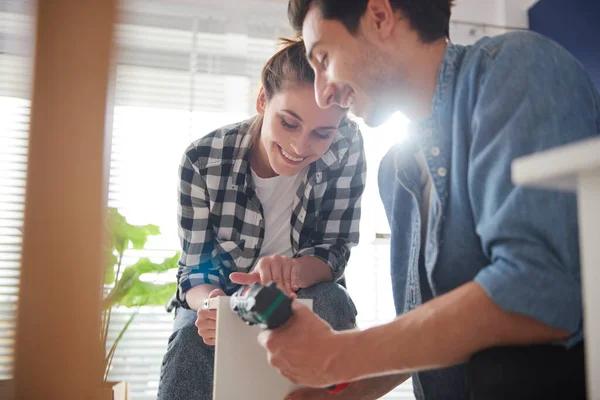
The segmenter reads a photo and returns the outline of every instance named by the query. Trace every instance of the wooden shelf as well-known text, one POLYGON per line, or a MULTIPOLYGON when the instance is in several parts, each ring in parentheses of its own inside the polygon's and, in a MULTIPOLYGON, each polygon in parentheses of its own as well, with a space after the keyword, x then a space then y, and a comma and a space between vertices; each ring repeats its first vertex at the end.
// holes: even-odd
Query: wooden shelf
POLYGON ((594 138, 517 159, 512 163, 512 179, 515 184, 532 186, 542 188, 572 191, 577 190, 578 175, 583 172, 590 171, 600 168, 600 138, 594 138))

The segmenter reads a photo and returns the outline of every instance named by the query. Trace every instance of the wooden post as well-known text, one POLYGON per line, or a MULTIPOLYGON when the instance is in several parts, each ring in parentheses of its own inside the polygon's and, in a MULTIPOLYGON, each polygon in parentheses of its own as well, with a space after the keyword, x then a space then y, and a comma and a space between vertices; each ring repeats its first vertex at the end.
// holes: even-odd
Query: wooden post
POLYGON ((65 400, 70 399, 98 399, 101 395, 103 349, 100 344, 100 304, 104 262, 104 168, 106 99, 117 0, 38 0, 36 44, 32 101, 22 263, 17 330, 15 370, 15 391, 17 399, 65 400))

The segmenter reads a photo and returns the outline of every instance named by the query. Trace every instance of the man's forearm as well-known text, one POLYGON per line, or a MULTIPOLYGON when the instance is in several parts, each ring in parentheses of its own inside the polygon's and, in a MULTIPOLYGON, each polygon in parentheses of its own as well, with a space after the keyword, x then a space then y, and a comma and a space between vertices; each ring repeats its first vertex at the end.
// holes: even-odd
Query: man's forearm
POLYGON ((447 367, 465 362, 475 353, 487 348, 505 345, 523 345, 545 343, 563 339, 569 336, 569 332, 552 328, 532 318, 503 310, 494 303, 477 283, 471 282, 435 299, 398 318, 394 322, 362 331, 356 331, 345 334, 343 339, 353 351, 346 356, 342 355, 336 360, 341 366, 341 370, 347 369, 350 375, 347 379, 352 380, 363 377, 447 367), (343 357, 348 357, 362 362, 351 362, 343 357))

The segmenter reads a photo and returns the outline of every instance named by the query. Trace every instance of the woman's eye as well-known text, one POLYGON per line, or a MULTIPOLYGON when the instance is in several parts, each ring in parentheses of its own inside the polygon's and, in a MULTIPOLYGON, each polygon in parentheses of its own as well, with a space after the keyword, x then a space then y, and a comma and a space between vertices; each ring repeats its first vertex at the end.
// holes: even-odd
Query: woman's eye
POLYGON ((330 138, 330 134, 322 134, 318 132, 315 132, 315 135, 320 139, 326 140, 330 138))
POLYGON ((282 117, 281 121, 282 125, 287 128, 290 129, 295 129, 299 126, 292 124, 289 123, 284 119, 282 117))

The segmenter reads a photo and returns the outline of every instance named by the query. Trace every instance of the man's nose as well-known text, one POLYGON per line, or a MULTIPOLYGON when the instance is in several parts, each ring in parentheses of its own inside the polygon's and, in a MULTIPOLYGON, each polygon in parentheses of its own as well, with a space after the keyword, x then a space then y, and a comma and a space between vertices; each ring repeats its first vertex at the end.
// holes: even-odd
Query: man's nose
POLYGON ((325 109, 330 107, 336 104, 336 87, 327 80, 324 73, 317 73, 315 79, 315 94, 317 105, 321 108, 325 109))

